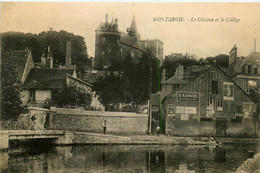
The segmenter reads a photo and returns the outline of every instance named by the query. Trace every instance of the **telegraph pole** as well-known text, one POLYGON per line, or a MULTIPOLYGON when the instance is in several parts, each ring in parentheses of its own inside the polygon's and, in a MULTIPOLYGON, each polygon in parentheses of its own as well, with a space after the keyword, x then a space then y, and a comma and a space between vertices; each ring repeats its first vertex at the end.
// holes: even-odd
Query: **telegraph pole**
POLYGON ((151 134, 152 118, 152 102, 151 104, 152 100, 151 94, 152 92, 152 61, 151 63, 152 59, 150 55, 149 58, 150 63, 149 61, 150 68, 149 71, 150 69, 149 79, 150 77, 149 82, 149 124, 148 122, 149 126, 148 129, 149 129, 148 133, 151 134))

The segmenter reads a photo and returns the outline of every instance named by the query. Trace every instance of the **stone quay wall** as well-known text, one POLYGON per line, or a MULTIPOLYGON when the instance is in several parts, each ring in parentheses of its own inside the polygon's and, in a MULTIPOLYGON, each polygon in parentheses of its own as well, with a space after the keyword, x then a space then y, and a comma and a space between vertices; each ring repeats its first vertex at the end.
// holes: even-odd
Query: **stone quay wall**
POLYGON ((103 121, 106 120, 107 128, 106 132, 112 134, 129 134, 127 135, 136 134, 146 134, 148 127, 148 114, 141 114, 126 112, 115 112, 93 111, 89 111, 77 109, 60 108, 50 107, 49 129, 58 130, 79 131, 86 132, 103 133, 103 121))

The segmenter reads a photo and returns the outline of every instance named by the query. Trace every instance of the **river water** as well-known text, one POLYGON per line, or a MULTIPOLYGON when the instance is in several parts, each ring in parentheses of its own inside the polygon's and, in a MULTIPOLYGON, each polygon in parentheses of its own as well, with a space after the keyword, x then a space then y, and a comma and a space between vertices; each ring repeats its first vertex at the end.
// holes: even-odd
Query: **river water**
POLYGON ((87 172, 172 172, 186 172, 190 173, 195 172, 235 172, 239 165, 249 157, 248 150, 255 150, 255 147, 251 146, 245 146, 223 145, 219 147, 191 146, 178 145, 172 146, 148 145, 101 145, 95 146, 91 145, 79 146, 57 146, 41 145, 37 145, 15 146, 10 148, 8 152, 0 152, 0 173, 11 172, 19 172, 32 173, 36 172, 45 173, 49 172, 53 173, 70 172, 76 173, 87 172))

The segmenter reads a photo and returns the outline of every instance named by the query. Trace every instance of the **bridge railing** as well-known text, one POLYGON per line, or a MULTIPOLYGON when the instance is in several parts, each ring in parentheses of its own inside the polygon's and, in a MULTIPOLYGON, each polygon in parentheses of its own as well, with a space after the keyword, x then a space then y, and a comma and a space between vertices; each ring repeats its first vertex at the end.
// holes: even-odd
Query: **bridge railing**
POLYGON ((31 122, 15 121, 0 121, 0 130, 44 130, 44 128, 42 124, 42 123, 35 122, 31 122))

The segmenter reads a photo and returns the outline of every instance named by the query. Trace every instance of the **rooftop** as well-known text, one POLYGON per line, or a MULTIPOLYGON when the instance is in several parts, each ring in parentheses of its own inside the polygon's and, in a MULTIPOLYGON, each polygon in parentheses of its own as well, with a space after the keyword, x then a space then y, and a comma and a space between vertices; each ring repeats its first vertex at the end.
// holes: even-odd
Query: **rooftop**
POLYGON ((54 69, 56 68, 48 69, 41 69, 35 68, 31 70, 23 86, 24 89, 59 89, 63 88, 66 83, 66 76, 67 74, 72 76, 73 75, 75 70, 73 69, 54 69))

